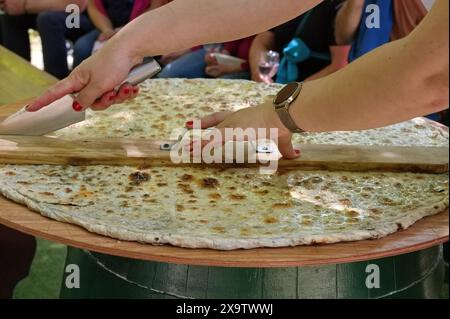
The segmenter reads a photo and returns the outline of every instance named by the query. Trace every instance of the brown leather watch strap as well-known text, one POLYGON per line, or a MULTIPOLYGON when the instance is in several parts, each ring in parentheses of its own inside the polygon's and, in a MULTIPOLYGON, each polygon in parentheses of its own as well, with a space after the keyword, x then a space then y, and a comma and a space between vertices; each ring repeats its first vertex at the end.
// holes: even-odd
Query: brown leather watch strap
POLYGON ((292 133, 301 133, 305 131, 301 129, 300 129, 293 120, 290 114, 288 109, 289 105, 286 106, 282 108, 277 108, 275 109, 281 121, 285 127, 289 129, 292 133))
POLYGON ((275 110, 284 126, 289 129, 293 133, 301 133, 305 131, 299 128, 290 115, 289 110, 291 103, 295 101, 295 100, 301 92, 303 87, 303 83, 292 82, 286 85, 277 95, 274 100, 274 104, 275 110))

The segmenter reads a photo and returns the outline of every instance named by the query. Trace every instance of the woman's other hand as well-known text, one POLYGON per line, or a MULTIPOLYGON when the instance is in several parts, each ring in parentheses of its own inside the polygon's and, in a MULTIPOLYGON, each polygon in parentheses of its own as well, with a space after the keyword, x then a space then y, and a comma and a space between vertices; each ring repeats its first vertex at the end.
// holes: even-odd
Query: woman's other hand
POLYGON ((102 110, 107 108, 113 104, 120 103, 126 100, 134 98, 138 93, 138 87, 127 84, 122 85, 117 92, 113 91, 115 87, 125 80, 131 69, 136 65, 142 62, 142 59, 135 57, 128 51, 126 46, 121 45, 121 41, 108 41, 102 49, 74 69, 68 77, 54 85, 41 96, 30 104, 26 109, 31 112, 36 111, 46 106, 65 95, 79 92, 73 104, 75 111, 81 111, 89 107, 95 110, 102 110))
MULTIPOLYGON (((225 128, 240 128, 243 130, 250 129, 254 129, 256 138, 262 138, 257 133, 265 132, 264 138, 270 137, 278 146, 278 148, 283 157, 287 159, 293 159, 300 156, 300 151, 293 148, 292 141, 292 133, 283 125, 275 111, 272 103, 266 103, 259 106, 246 108, 235 112, 220 112, 212 114, 201 119, 201 128, 205 129, 213 127, 221 131, 222 140, 218 141, 216 145, 210 145, 216 147, 221 147, 226 141, 225 128), (276 135, 274 136, 270 134, 270 129, 275 129, 276 135)), ((193 121, 185 123, 188 128, 193 128, 193 121)), ((203 141, 205 145, 212 142, 203 141)), ((248 139, 247 136, 243 136, 244 140, 248 139)), ((234 140, 241 140, 238 138, 234 140)))

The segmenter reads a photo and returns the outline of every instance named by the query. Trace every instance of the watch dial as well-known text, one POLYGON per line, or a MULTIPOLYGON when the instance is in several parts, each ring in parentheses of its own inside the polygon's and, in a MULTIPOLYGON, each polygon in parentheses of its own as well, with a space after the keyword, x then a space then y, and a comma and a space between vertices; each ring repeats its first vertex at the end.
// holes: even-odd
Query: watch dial
POLYGON ((275 100, 275 104, 281 104, 285 102, 294 94, 297 89, 299 84, 294 82, 294 83, 287 84, 277 95, 276 99, 275 100))

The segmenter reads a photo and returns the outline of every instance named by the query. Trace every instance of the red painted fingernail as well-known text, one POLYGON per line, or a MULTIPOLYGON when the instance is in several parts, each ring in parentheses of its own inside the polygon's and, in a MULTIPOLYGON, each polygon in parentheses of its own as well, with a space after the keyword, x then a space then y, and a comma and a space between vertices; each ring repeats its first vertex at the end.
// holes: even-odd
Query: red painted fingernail
POLYGON ((296 148, 295 152, 298 156, 300 154, 300 150, 297 150, 296 148))
POLYGON ((130 93, 130 89, 129 88, 125 88, 124 90, 123 88, 123 92, 126 94, 129 94, 130 93))
POLYGON ((83 108, 80 103, 79 103, 76 101, 74 101, 72 106, 75 111, 79 112, 83 110, 83 108))
POLYGON ((193 125, 193 121, 188 121, 187 123, 186 121, 186 126, 192 126, 193 125))
POLYGON ((136 93, 139 91, 139 88, 133 88, 133 92, 136 93))
POLYGON ((115 93, 111 93, 111 94, 108 99, 109 101, 113 101, 115 99, 116 95, 115 93))

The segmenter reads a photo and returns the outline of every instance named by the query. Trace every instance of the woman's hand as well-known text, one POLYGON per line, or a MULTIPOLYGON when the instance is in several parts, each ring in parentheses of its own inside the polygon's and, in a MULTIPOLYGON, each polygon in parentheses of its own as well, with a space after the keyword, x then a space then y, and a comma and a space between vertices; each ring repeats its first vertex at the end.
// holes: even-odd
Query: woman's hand
POLYGON ((219 64, 215 64, 217 65, 210 65, 206 66, 205 71, 206 74, 212 77, 216 78, 226 74, 236 73, 242 71, 242 69, 243 68, 234 66, 219 64))
MULTIPOLYGON (((272 103, 266 103, 259 106, 246 108, 235 112, 220 112, 212 114, 201 119, 201 128, 204 129, 214 127, 220 131, 222 138, 216 145, 210 145, 217 147, 222 146, 226 141, 225 128, 255 129, 255 135, 257 139, 263 137, 258 135, 258 131, 264 130, 265 134, 264 138, 270 137, 278 146, 278 148, 283 157, 287 159, 293 159, 300 156, 300 151, 293 148, 292 141, 292 134, 281 122, 273 107, 272 103), (270 136, 270 129, 276 129, 276 136, 270 136)), ((188 128, 193 128, 193 121, 185 123, 188 128)), ((244 141, 248 139, 248 136, 243 136, 244 141)), ((203 141, 204 144, 214 142, 203 141)), ((233 137, 238 141, 240 138, 233 137)))
MULTIPOLYGON (((219 64, 214 54, 215 53, 209 53, 205 55, 205 62, 206 64, 205 73, 210 76, 214 78, 216 78, 226 74, 236 73, 244 70, 244 65, 240 66, 235 66, 219 64)), ((230 54, 227 50, 222 50, 221 54, 231 55, 230 54)))
POLYGON ((258 71, 252 72, 251 77, 252 80, 256 82, 267 83, 265 84, 270 84, 274 83, 273 79, 268 77, 264 77, 260 72, 259 69, 258 71))
POLYGON ((52 87, 40 97, 31 103, 26 109, 31 112, 36 111, 62 97, 71 93, 78 93, 73 105, 74 110, 81 111, 89 107, 95 110, 103 110, 116 103, 120 103, 126 100, 134 98, 138 92, 138 87, 127 84, 122 85, 117 92, 113 91, 115 87, 125 80, 131 69, 136 65, 142 62, 142 59, 135 57, 127 51, 127 46, 121 44, 120 38, 118 41, 112 40, 107 42, 104 47, 95 54, 78 66, 69 76, 52 87))

